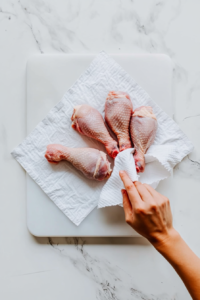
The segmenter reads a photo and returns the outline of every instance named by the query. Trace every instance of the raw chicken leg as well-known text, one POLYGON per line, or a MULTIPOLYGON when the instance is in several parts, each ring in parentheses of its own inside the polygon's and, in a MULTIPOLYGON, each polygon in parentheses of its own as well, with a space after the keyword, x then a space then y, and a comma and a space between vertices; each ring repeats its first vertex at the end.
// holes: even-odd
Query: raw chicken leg
POLYGON ((116 135, 118 139, 120 152, 128 148, 131 148, 131 142, 129 134, 129 127, 131 115, 133 111, 133 108, 132 103, 128 94, 123 92, 117 92, 111 91, 108 95, 105 105, 105 119, 107 123, 112 130, 116 135))
POLYGON ((110 168, 110 164, 105 153, 96 149, 88 148, 71 148, 67 147, 57 144, 52 144, 47 146, 47 150, 45 154, 46 159, 51 163, 56 164, 62 160, 66 160, 70 162, 76 168, 81 171, 84 175, 90 179, 94 179, 100 181, 106 179, 110 177, 112 171, 110 168))
POLYGON ((80 133, 87 136, 97 140, 102 143, 105 147, 108 154, 113 158, 115 158, 119 152, 119 150, 117 146, 117 142, 110 136, 108 131, 104 123, 103 118, 99 112, 99 111, 92 107, 86 104, 84 104, 75 107, 71 118, 72 122, 72 127, 80 133))
POLYGON ((130 124, 130 132, 132 141, 134 145, 135 151, 134 156, 136 167, 137 172, 144 172, 145 168, 145 164, 144 155, 153 142, 155 138, 157 127, 157 121, 156 117, 153 113, 152 107, 148 106, 142 106, 138 108, 133 112, 130 124))

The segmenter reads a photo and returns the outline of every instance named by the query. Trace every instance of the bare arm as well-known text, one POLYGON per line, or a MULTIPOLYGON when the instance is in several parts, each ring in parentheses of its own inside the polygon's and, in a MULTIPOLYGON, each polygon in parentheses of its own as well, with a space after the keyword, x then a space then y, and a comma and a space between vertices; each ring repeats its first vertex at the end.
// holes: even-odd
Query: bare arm
POLYGON ((152 244, 168 261, 172 265, 183 281, 189 292, 194 300, 200 300, 200 260, 193 252, 184 241, 179 234, 173 227, 171 210, 169 200, 165 197, 146 184, 142 184, 139 182, 132 182, 125 171, 120 171, 120 176, 124 184, 125 190, 122 190, 124 211, 126 222, 136 230, 140 234, 148 239, 152 244))

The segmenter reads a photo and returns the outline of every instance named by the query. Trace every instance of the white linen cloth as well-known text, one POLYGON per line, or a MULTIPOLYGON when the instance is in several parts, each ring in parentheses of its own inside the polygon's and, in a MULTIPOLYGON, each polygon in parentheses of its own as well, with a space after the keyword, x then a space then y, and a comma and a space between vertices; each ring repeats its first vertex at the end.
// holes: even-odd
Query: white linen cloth
POLYGON ((121 169, 126 170, 133 180, 137 179, 134 161, 132 154, 130 152, 134 149, 129 149, 119 154, 116 159, 113 173, 108 181, 99 182, 88 179, 67 162, 62 162, 57 165, 53 165, 47 162, 44 156, 47 144, 59 143, 69 147, 92 147, 105 151, 104 147, 98 142, 75 132, 71 127, 71 117, 74 106, 86 103, 97 109, 103 114, 104 110, 105 100, 109 91, 114 90, 119 90, 127 92, 130 96, 133 103, 134 109, 142 105, 152 106, 155 115, 158 121, 158 129, 154 143, 150 148, 145 157, 147 165, 144 173, 140 176, 139 180, 143 182, 149 183, 156 187, 159 181, 169 176, 174 166, 192 151, 193 147, 191 143, 175 122, 155 103, 151 100, 148 94, 135 82, 133 78, 122 69, 119 64, 104 52, 102 52, 94 59, 88 68, 68 91, 64 95, 62 99, 35 128, 20 145, 13 150, 12 154, 15 158, 42 189, 50 198, 63 212, 68 218, 78 226, 86 217, 99 203, 99 207, 114 205, 122 205, 122 198, 120 190, 123 186, 119 178, 118 171, 121 169))

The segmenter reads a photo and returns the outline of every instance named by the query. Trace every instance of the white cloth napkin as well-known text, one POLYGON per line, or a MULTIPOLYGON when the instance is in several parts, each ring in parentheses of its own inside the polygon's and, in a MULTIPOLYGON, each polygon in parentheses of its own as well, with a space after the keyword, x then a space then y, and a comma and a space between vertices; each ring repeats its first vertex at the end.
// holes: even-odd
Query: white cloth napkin
POLYGON ((74 106, 86 103, 91 105, 97 109, 103 114, 106 96, 110 90, 119 90, 126 91, 130 96, 132 100, 134 109, 144 104, 152 107, 158 121, 158 128, 155 140, 145 157, 147 164, 144 174, 141 175, 139 180, 152 184, 156 186, 158 182, 169 175, 173 167, 192 151, 193 147, 191 143, 178 126, 157 104, 152 101, 147 93, 110 57, 103 51, 94 59, 89 67, 65 94, 62 99, 35 128, 19 146, 15 148, 12 154, 15 158, 50 198, 63 212, 69 219, 78 226, 86 217, 99 203, 99 207, 122 204, 122 197, 120 191, 122 184, 119 179, 118 172, 120 168, 127 171, 134 181, 136 175, 133 157, 129 149, 119 154, 116 160, 112 176, 107 182, 98 182, 87 179, 67 162, 62 162, 57 165, 49 164, 44 157, 47 144, 59 143, 69 147, 92 147, 105 151, 104 147, 98 142, 81 135, 74 131, 71 127, 71 117, 74 106))

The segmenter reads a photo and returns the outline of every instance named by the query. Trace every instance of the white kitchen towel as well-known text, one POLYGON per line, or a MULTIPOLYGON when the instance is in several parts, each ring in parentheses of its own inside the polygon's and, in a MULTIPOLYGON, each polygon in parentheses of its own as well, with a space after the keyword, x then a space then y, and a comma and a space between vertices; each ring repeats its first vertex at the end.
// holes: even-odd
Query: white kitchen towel
MULTIPOLYGON (((12 154, 33 179, 59 208, 67 215, 69 219, 78 226, 97 205, 105 182, 100 182, 89 180, 67 162, 62 162, 57 165, 49 164, 44 157, 47 144, 59 143, 69 147, 92 147, 105 151, 104 147, 98 142, 77 133, 71 127, 71 117, 74 106, 86 103, 97 109, 103 114, 106 96, 110 90, 119 90, 127 92, 130 96, 132 100, 134 109, 144 104, 152 107, 158 121, 158 128, 154 144, 150 149, 146 158, 149 162, 144 173, 139 180, 151 173, 150 177, 155 176, 154 184, 161 179, 152 164, 161 164, 169 174, 173 167, 192 151, 193 147, 191 143, 178 126, 157 104, 152 101, 147 93, 135 82, 133 78, 122 69, 119 64, 104 52, 102 52, 94 59, 88 68, 68 91, 64 95, 62 99, 35 128, 19 146, 15 148, 12 154)), ((123 152, 118 158, 123 162, 123 152)), ((109 205, 104 195, 105 206, 109 205)), ((104 188, 109 188, 108 183, 104 188)), ((113 178, 108 179, 112 183, 113 178)), ((127 172, 130 170, 129 163, 127 172)), ((113 175, 117 173, 114 170, 113 175)), ((110 200, 112 206, 113 200, 110 200)), ((106 194, 106 190, 102 195, 106 194)))

